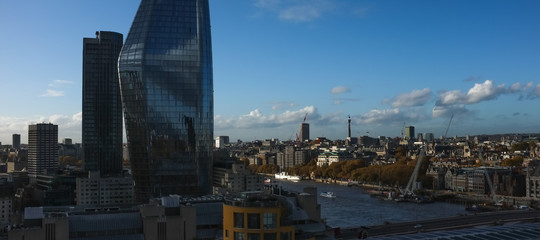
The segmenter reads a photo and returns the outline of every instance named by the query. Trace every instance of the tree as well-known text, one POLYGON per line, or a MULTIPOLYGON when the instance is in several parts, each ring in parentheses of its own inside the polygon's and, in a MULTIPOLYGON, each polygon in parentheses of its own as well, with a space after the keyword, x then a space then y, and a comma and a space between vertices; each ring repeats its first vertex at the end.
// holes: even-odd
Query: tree
POLYGON ((524 160, 522 156, 514 156, 514 157, 503 160, 501 164, 503 166, 510 166, 517 167, 522 165, 524 160))
POLYGON ((529 143, 525 142, 518 142, 520 143, 513 144, 511 147, 511 151, 521 151, 528 150, 529 148, 529 143))

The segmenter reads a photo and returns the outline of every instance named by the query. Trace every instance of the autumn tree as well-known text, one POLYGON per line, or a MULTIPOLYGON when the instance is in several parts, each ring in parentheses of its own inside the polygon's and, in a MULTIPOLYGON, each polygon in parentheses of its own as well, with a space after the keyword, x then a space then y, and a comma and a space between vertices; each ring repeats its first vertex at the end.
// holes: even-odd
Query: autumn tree
POLYGON ((511 151, 521 151, 528 150, 529 148, 529 143, 525 142, 518 142, 520 143, 513 144, 511 147, 511 151))
POLYGON ((522 156, 514 156, 514 157, 503 160, 501 164, 503 166, 510 166, 517 167, 522 165, 524 160, 522 156))

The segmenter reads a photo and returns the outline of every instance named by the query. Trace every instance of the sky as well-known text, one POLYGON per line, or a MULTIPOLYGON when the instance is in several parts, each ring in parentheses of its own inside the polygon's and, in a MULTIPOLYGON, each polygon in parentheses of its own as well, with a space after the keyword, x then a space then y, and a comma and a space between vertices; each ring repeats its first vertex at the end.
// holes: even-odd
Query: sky
MULTIPOLYGON (((540 133, 540 0, 502 1, 498 0, 454 1, 409 0, 249 0, 235 1, 209 0, 211 16, 214 90, 214 136, 230 136, 231 141, 277 138, 281 140, 295 139, 306 114, 311 138, 343 139, 347 137, 347 116, 351 117, 352 136, 400 136, 404 126, 414 126, 417 133, 434 133, 436 137, 442 136, 448 127, 448 136, 508 133, 540 133)), ((72 138, 74 142, 81 142, 82 56, 83 37, 94 37, 96 31, 115 31, 127 35, 140 1, 135 0, 51 1, 25 0, 1 0, 0 8, 0 142, 11 145, 12 133, 21 134, 21 143, 27 143, 28 125, 43 122, 59 124, 59 139, 72 138)))

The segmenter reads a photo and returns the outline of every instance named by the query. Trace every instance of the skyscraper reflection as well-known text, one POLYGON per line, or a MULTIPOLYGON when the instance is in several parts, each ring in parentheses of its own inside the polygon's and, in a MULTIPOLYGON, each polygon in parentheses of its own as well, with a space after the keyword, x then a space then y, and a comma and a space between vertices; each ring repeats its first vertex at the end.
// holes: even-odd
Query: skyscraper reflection
POLYGON ((119 74, 132 172, 135 183, 135 198, 137 202, 145 202, 151 197, 173 194, 194 195, 209 193, 211 189, 211 176, 213 137, 213 87, 211 42, 208 0, 142 0, 119 58, 119 74))

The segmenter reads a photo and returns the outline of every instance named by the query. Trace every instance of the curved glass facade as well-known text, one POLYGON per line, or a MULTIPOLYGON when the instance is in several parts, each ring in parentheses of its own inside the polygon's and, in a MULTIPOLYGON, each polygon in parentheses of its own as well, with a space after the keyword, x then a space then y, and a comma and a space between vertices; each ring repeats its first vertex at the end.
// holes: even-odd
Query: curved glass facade
POLYGON ((138 203, 146 202, 150 198, 170 194, 195 195, 211 193, 211 176, 213 141, 213 87, 211 42, 208 0, 142 0, 119 58, 119 66, 120 84, 125 117, 126 129, 132 172, 135 183, 135 197, 138 203))

